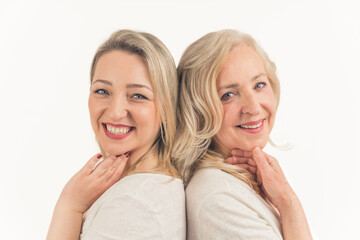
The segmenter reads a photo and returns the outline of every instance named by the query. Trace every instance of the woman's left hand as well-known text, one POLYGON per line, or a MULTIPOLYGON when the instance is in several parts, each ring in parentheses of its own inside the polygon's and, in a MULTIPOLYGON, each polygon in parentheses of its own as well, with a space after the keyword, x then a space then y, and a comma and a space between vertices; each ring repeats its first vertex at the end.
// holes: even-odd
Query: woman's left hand
POLYGON ((285 208, 286 208, 288 203, 295 199, 297 199, 296 195, 289 184, 277 160, 273 157, 263 152, 261 149, 257 147, 253 151, 252 159, 256 162, 257 166, 257 180, 262 189, 266 196, 275 207, 281 212, 285 208))

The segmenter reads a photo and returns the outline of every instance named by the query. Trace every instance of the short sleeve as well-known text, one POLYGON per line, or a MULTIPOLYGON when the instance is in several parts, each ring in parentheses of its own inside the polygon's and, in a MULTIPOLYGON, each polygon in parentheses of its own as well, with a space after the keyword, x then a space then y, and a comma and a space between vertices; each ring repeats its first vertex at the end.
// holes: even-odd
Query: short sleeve
POLYGON ((160 223, 155 214, 143 203, 129 196, 125 196, 120 198, 116 198, 102 204, 94 214, 90 224, 88 226, 86 232, 81 235, 81 240, 108 240, 129 239, 133 240, 148 239, 163 239, 160 223))
POLYGON ((198 228, 192 230, 196 233, 194 239, 202 240, 203 239, 237 239, 256 240, 260 239, 265 240, 282 240, 282 236, 279 236, 261 215, 234 195, 225 192, 223 193, 215 193, 207 197, 199 206, 195 215, 196 219, 192 228, 198 228))

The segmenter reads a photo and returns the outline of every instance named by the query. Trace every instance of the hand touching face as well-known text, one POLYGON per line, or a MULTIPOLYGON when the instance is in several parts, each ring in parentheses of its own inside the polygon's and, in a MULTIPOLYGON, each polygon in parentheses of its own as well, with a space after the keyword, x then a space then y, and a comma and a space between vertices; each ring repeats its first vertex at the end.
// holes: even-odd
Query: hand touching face
POLYGON ((109 156, 99 163, 99 159, 102 157, 101 154, 97 154, 90 159, 83 167, 82 169, 73 176, 65 186, 59 199, 59 203, 69 209, 75 212, 83 213, 88 210, 93 203, 110 187, 119 180, 127 162, 129 156, 125 155, 117 157, 113 156, 109 156))

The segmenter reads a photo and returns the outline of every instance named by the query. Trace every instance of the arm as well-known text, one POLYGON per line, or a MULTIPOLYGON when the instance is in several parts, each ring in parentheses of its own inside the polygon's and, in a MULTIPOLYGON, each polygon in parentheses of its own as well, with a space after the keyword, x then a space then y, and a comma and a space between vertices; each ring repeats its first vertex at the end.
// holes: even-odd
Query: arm
POLYGON ((102 156, 100 154, 91 158, 81 170, 73 176, 65 186, 61 194, 55 207, 52 219, 47 236, 47 240, 60 239, 64 239, 68 240, 75 239, 79 239, 83 214, 87 211, 90 207, 103 193, 119 179, 124 168, 127 160, 126 156, 117 157, 109 156, 96 166, 99 160, 102 156))
POLYGON ((284 240, 308 240, 312 239, 309 227, 301 204, 295 193, 287 181, 283 173, 277 160, 269 155, 265 154, 260 148, 255 148, 253 151, 253 158, 257 165, 257 178, 260 185, 266 196, 279 211, 281 217, 283 232, 284 240))

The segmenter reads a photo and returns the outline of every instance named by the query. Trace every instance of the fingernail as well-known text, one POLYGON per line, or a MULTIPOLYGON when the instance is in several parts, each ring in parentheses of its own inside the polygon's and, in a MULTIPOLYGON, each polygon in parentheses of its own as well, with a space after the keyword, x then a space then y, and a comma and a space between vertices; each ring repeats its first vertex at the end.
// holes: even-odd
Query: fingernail
POLYGON ((97 157, 99 160, 102 156, 102 154, 98 154, 97 157))
POLYGON ((261 150, 259 147, 256 147, 254 151, 254 153, 258 154, 259 152, 260 154, 261 150))

